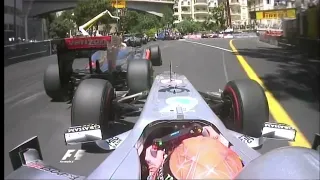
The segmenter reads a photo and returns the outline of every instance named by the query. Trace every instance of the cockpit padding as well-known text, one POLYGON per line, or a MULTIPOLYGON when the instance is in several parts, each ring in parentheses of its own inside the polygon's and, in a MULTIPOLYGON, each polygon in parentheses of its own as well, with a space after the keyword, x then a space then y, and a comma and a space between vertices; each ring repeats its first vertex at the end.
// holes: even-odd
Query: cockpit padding
POLYGON ((311 149, 299 147, 283 147, 281 148, 275 149, 263 155, 247 164, 242 171, 235 179, 320 179, 319 166, 320 166, 319 159, 319 152, 311 149))

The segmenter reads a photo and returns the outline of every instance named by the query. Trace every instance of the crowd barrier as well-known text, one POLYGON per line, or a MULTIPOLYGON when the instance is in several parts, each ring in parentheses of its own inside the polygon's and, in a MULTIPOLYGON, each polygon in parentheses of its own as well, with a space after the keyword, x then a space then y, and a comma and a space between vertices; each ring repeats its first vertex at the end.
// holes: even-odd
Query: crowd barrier
POLYGON ((319 53, 320 47, 320 39, 314 40, 316 39, 310 39, 301 37, 287 38, 277 35, 272 35, 263 33, 265 34, 259 34, 259 40, 273 45, 292 49, 293 50, 297 51, 303 55, 309 58, 315 59, 319 59, 320 51, 319 53))
POLYGON ((17 44, 4 46, 4 65, 6 66, 20 62, 25 61, 31 60, 37 58, 45 56, 48 56, 54 53, 55 53, 54 48, 54 46, 52 45, 50 40, 47 40, 47 41, 24 43, 17 44))

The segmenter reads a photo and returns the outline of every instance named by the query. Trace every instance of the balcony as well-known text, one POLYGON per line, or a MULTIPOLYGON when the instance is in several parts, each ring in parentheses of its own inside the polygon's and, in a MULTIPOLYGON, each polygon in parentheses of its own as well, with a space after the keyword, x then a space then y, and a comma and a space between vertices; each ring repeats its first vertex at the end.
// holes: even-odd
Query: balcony
POLYGON ((173 15, 175 16, 179 16, 179 12, 174 12, 173 15))
POLYGON ((241 21, 241 16, 236 16, 238 15, 234 16, 236 15, 231 15, 231 21, 233 22, 237 21, 241 21))
POLYGON ((190 7, 191 6, 190 2, 181 2, 181 7, 190 7))
POLYGON ((210 13, 206 10, 196 10, 195 9, 194 14, 207 14, 210 13))
POLYGON ((205 19, 195 19, 196 22, 205 22, 205 19))
POLYGON ((239 11, 230 11, 230 15, 239 16, 241 15, 239 11))
POLYGON ((175 24, 177 24, 181 22, 179 20, 175 20, 174 23, 175 24))
POLYGON ((211 2, 209 2, 208 5, 209 8, 212 8, 217 7, 217 3, 211 2))
POLYGON ((240 6, 239 0, 230 0, 229 3, 230 6, 240 6))
POLYGON ((208 6, 208 4, 207 0, 195 0, 194 6, 208 6))
POLYGON ((189 11, 181 11, 181 15, 190 14, 191 14, 191 13, 190 9, 189 11))

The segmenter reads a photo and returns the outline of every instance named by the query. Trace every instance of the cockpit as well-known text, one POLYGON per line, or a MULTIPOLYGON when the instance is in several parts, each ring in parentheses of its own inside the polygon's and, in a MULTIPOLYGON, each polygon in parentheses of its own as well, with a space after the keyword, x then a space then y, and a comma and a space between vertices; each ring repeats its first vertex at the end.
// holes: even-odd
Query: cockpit
MULTIPOLYGON (((143 146, 137 147, 140 155, 141 169, 141 178, 144 179, 150 178, 150 175, 154 172, 150 172, 154 163, 158 161, 162 161, 156 173, 157 179, 177 179, 177 169, 171 170, 170 166, 174 166, 171 164, 179 164, 177 154, 181 149, 191 149, 189 154, 180 155, 189 158, 186 156, 193 156, 195 152, 190 152, 196 148, 202 159, 206 156, 208 156, 204 149, 209 148, 211 141, 214 145, 216 140, 221 146, 220 147, 224 148, 227 152, 231 151, 231 145, 221 134, 217 127, 210 123, 201 120, 197 121, 194 121, 161 121, 150 125, 145 129, 143 138, 145 139, 143 146), (163 157, 159 157, 159 153, 163 153, 163 157), (186 148, 191 145, 192 148, 186 148), (203 144, 202 141, 208 143, 203 144)), ((234 157, 236 162, 235 167, 239 170, 241 170, 243 166, 241 159, 234 153, 234 157)), ((178 177, 184 179, 191 176, 185 174, 178 177)), ((224 166, 219 165, 220 169, 226 170, 224 166)), ((190 169, 195 169, 191 167, 187 167, 190 169)), ((215 153, 210 152, 213 156, 215 153)))

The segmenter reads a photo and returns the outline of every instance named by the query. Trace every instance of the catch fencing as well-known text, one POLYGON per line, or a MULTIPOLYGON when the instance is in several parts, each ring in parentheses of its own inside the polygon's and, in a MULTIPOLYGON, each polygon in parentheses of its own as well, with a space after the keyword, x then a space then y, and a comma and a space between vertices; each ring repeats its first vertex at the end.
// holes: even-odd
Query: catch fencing
POLYGON ((6 66, 24 61, 26 61, 45 56, 47 56, 51 55, 55 53, 55 44, 54 46, 51 40, 47 40, 45 41, 38 42, 22 43, 4 46, 4 65, 6 66))

